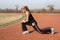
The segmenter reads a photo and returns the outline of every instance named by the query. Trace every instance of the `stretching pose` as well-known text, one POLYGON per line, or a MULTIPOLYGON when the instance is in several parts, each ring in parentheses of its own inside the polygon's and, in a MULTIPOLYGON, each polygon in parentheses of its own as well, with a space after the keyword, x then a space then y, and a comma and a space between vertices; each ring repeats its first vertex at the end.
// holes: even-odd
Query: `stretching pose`
POLYGON ((23 34, 29 34, 29 30, 28 32, 26 25, 29 25, 33 27, 37 32, 41 33, 45 33, 54 34, 54 29, 53 28, 49 28, 41 29, 37 26, 37 22, 36 21, 32 15, 28 7, 26 6, 25 6, 21 8, 21 10, 24 16, 25 16, 24 20, 20 21, 22 22, 22 28, 23 34))

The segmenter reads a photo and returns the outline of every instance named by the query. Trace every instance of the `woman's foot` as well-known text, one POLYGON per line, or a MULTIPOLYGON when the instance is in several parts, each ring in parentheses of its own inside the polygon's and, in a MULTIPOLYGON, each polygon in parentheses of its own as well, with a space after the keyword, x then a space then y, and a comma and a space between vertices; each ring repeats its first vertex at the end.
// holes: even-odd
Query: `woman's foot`
POLYGON ((54 28, 45 28, 42 30, 42 34, 54 34, 55 32, 54 33, 54 28))
POLYGON ((29 31, 24 31, 23 34, 29 34, 29 31))
POLYGON ((51 34, 54 34, 54 28, 51 28, 51 34))

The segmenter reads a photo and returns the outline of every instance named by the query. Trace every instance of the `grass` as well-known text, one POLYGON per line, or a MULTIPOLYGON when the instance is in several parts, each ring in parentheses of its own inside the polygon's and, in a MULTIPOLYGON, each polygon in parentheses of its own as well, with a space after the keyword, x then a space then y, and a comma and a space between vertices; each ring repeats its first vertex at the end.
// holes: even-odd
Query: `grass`
POLYGON ((22 14, 18 14, 8 13, 0 13, 0 29, 2 27, 6 27, 7 26, 15 23, 20 21, 24 19, 24 16, 20 15, 22 14))

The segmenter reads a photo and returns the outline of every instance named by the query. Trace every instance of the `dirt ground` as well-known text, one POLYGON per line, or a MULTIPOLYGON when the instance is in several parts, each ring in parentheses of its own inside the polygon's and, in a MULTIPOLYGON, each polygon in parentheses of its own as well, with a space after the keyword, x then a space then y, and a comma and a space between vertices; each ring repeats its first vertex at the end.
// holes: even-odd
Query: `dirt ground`
POLYGON ((60 14, 33 14, 34 17, 37 21, 39 28, 52 27, 56 28, 55 29, 55 33, 56 32, 54 35, 48 34, 41 34, 35 31, 34 30, 31 26, 27 26, 28 30, 32 32, 31 33, 26 35, 23 35, 22 32, 21 26, 22 27, 20 22, 10 25, 4 28, 0 28, 0 40, 60 40, 60 14))

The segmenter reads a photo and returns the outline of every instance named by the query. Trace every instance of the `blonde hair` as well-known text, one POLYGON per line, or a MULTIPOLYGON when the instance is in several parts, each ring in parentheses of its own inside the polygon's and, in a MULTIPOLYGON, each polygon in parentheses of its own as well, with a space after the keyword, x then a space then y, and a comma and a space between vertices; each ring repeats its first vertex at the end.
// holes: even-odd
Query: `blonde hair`
POLYGON ((28 7, 29 6, 23 6, 21 9, 25 8, 27 12, 28 11, 30 13, 31 13, 28 7))

